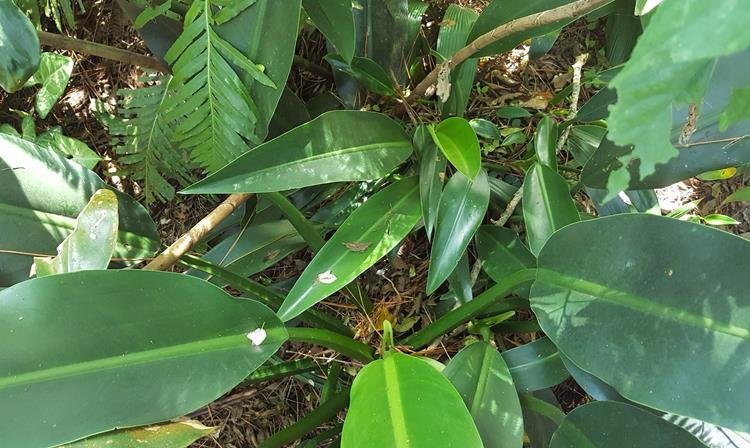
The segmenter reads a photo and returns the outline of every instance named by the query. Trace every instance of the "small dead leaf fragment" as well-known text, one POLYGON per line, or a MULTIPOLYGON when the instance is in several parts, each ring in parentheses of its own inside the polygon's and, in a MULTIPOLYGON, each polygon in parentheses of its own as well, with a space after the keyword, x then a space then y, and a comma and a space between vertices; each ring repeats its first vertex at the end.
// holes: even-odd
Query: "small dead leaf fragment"
POLYGON ((370 243, 364 242, 346 242, 344 244, 347 249, 354 252, 361 252, 367 249, 370 245, 370 243))
POLYGON ((330 284, 336 281, 337 277, 329 270, 322 273, 318 274, 317 279, 320 283, 326 284, 330 284))
POLYGON ((267 335, 266 331, 262 328, 257 329, 250 332, 245 336, 249 339, 254 346, 259 346, 266 339, 267 335))

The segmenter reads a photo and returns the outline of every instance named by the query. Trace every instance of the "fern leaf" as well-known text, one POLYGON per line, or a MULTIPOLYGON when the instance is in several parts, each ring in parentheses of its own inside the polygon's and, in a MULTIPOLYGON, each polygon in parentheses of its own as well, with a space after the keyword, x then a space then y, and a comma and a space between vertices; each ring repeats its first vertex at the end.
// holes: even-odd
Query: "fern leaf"
POLYGON ((145 79, 151 82, 150 86, 134 89, 121 89, 118 93, 121 98, 118 104, 118 114, 120 118, 107 122, 110 132, 115 138, 115 147, 120 163, 126 167, 125 171, 135 180, 141 183, 147 203, 158 201, 168 201, 174 197, 175 189, 168 181, 172 180, 183 186, 190 184, 193 180, 190 174, 191 167, 186 153, 172 142, 173 124, 168 120, 164 104, 170 90, 170 86, 174 79, 168 75, 162 76, 152 75, 145 79))
MULTIPOLYGON (((165 102, 168 120, 178 122, 172 138, 182 147, 189 151, 194 162, 210 172, 215 171, 260 142, 255 133, 257 121, 257 109, 246 86, 239 77, 234 67, 247 72, 258 82, 275 88, 274 83, 263 72, 263 67, 254 63, 218 35, 214 29, 217 24, 214 9, 210 0, 196 0, 185 15, 185 26, 183 32, 165 55, 165 59, 172 67, 174 77, 172 90, 165 102)), ((238 4, 250 6, 253 2, 240 2, 223 16, 235 17, 238 4)), ((218 10, 220 16, 226 7, 218 10)))

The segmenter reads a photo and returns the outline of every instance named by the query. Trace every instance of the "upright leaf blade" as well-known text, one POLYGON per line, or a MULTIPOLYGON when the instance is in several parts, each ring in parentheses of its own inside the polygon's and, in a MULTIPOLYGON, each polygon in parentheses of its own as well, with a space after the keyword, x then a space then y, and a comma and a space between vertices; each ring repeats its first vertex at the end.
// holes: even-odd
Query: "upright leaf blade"
POLYGON ((461 395, 473 418, 481 437, 485 448, 509 448, 521 446, 523 441, 523 422, 521 408, 511 374, 502 356, 487 342, 477 342, 463 349, 452 359, 443 372, 450 380, 461 395))
POLYGON ((137 426, 171 419, 192 411, 212 401, 238 383, 273 354, 286 339, 286 330, 270 309, 254 301, 234 298, 206 282, 187 276, 162 272, 123 270, 119 271, 87 271, 51 276, 24 282, 0 292, 0 322, 6 330, 0 364, 4 366, 0 380, 0 429, 5 443, 15 447, 52 446, 118 427, 137 426), (266 338, 256 346, 246 335, 260 328, 265 332, 266 338), (79 404, 76 412, 70 412, 70 402, 79 404))
MULTIPOLYGON (((457 51, 466 45, 468 36, 474 23, 479 15, 472 8, 462 7, 457 4, 450 4, 446 10, 440 25, 440 29, 436 46, 436 51, 445 59, 449 58, 457 51)), ((477 59, 472 59, 463 63, 454 69, 450 77, 451 86, 448 98, 441 98, 443 116, 463 116, 466 107, 468 102, 477 68, 477 59)))
POLYGON ((453 271, 485 215, 489 202, 489 186, 486 172, 481 170, 473 182, 459 172, 455 173, 446 185, 441 197, 436 225, 436 229, 430 253, 430 264, 427 283, 427 293, 431 294, 444 282, 453 271))
POLYGON ((354 21, 352 13, 352 5, 351 0, 302 0, 303 7, 317 27, 336 48, 338 52, 346 62, 351 62, 354 56, 356 39, 354 21))
POLYGON ((692 417, 732 429, 747 431, 750 426, 745 416, 750 413, 750 403, 743 398, 750 392, 750 368, 746 361, 750 355, 750 302, 746 293, 748 282, 741 261, 750 256, 750 243, 733 235, 701 225, 647 214, 621 214, 571 225, 554 234, 540 254, 537 278, 532 289, 531 304, 542 328, 559 349, 576 365, 612 386, 627 399, 664 411, 692 417), (582 251, 583 246, 596 249, 582 251))
POLYGON ((411 143, 402 129, 396 122, 382 114, 356 111, 332 111, 323 114, 309 122, 292 130, 249 151, 218 171, 183 191, 188 194, 225 193, 245 192, 250 193, 273 192, 305 187, 313 185, 343 181, 370 180, 385 176, 407 158, 412 152, 411 143), (284 159, 278 158, 283 151, 284 159))
POLYGON ((619 448, 634 447, 651 448, 674 447, 697 448, 706 446, 683 429, 666 421, 651 413, 628 404, 608 401, 600 401, 587 404, 576 408, 566 416, 559 428, 553 435, 550 448, 619 448))
POLYGON ((349 410, 345 419, 342 437, 342 446, 351 448, 368 447, 427 448, 439 446, 450 446, 470 448, 479 448, 483 446, 479 435, 470 415, 459 394, 446 377, 424 360, 399 353, 387 353, 383 359, 372 362, 359 372, 352 386, 349 410))
POLYGON ((428 238, 431 238, 438 212, 439 203, 443 185, 443 180, 446 174, 446 167, 447 163, 444 156, 432 139, 426 125, 420 125, 415 132, 413 141, 420 154, 419 174, 420 192, 420 197, 422 216, 428 238))
MULTIPOLYGON (((0 213, 4 218, 0 224, 0 249, 31 254, 54 254, 56 248, 74 228, 76 218, 96 190, 109 187, 94 173, 50 150, 11 136, 0 135, 0 191, 0 213)), ((115 191, 117 196, 119 221, 118 242, 115 251, 115 257, 134 258, 150 257, 158 248, 159 240, 155 225, 144 208, 133 199, 125 194, 115 191)), ((32 262, 32 255, 0 253, 0 287, 9 286, 28 278, 32 262)))
POLYGON ((313 259, 292 288, 278 312, 279 317, 284 321, 288 321, 348 284, 391 250, 411 231, 420 217, 417 178, 411 177, 396 182, 374 195, 349 216, 313 259))
POLYGON ((0 53, 0 86, 9 93, 13 93, 22 87, 28 78, 32 76, 37 69, 40 59, 40 53, 39 42, 36 31, 32 23, 12 1, 7 0, 0 2, 0 48, 4 49, 0 53))
POLYGON ((564 178, 545 165, 535 164, 528 172, 524 181, 523 190, 523 212, 529 246, 532 253, 538 254, 549 237, 556 231, 571 223, 579 221, 580 218, 574 202, 570 194, 568 185, 564 178))

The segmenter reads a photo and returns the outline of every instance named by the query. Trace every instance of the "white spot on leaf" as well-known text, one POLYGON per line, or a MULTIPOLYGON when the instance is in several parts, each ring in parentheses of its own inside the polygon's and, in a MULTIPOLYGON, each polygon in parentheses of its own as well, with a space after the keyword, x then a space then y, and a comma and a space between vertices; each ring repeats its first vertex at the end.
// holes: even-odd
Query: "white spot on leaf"
POLYGON ((336 281, 337 277, 329 270, 322 273, 318 274, 317 279, 320 283, 326 284, 330 284, 336 281))
POLYGON ((245 336, 249 339, 254 346, 258 346, 263 343, 267 336, 266 332, 263 328, 259 328, 250 332, 245 336))

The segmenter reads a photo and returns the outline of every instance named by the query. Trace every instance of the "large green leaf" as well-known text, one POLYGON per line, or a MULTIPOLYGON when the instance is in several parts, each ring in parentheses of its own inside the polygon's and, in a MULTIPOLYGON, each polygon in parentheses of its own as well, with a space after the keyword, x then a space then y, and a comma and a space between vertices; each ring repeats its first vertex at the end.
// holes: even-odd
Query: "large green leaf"
MULTIPOLYGON (((4 217, 0 226, 0 287, 9 286, 28 278, 32 262, 32 254, 53 255, 56 248, 74 228, 77 217, 96 190, 109 187, 94 173, 48 149, 42 148, 21 139, 0 134, 0 214, 4 217), (8 251, 20 252, 24 254, 12 253, 8 251)), ((139 258, 151 256, 160 247, 155 225, 144 208, 129 196, 115 191, 118 200, 119 232, 114 257, 139 258)))
MULTIPOLYGON (((609 139, 621 146, 633 145, 633 150, 618 158, 623 165, 609 178, 608 189, 611 196, 627 188, 632 177, 627 165, 636 159, 638 163, 636 178, 642 179, 653 174, 658 164, 665 163, 679 154, 671 138, 671 129, 674 124, 686 130, 677 143, 681 145, 691 143, 690 120, 672 121, 672 110, 675 106, 700 103, 715 64, 715 58, 739 52, 750 46, 750 10, 743 0, 725 0, 719 8, 713 3, 700 0, 666 0, 656 9, 633 51, 631 59, 609 84, 617 90, 618 102, 610 108, 609 139), (710 39, 706 39, 701 30, 714 30, 710 39)), ((740 70, 737 66, 730 70, 740 70)))
POLYGON ((385 176, 407 158, 412 152, 411 143, 399 124, 382 114, 356 111, 332 111, 323 114, 315 119, 257 147, 241 156, 220 170, 186 189, 183 193, 194 194, 201 193, 272 192, 342 181, 369 180, 385 176))
POLYGON ((56 445, 115 428, 142 425, 171 419, 192 411, 212 401, 241 381, 271 356, 287 338, 286 330, 270 309, 255 301, 234 298, 204 281, 183 275, 149 271, 122 270, 118 271, 85 271, 51 276, 24 282, 0 292, 0 325, 5 331, 0 363, 3 367, 0 378, 0 430, 5 444, 18 448, 56 445), (75 412, 71 412, 71 403, 75 403, 75 412))
POLYGON ((570 193, 568 185, 564 178, 547 166, 536 163, 528 172, 523 183, 523 213, 529 247, 532 253, 538 254, 547 240, 554 232, 571 223, 579 221, 580 217, 570 193))
POLYGON ((96 191, 77 218, 75 228, 67 238, 57 247, 57 256, 53 258, 35 258, 34 263, 37 277, 47 275, 86 270, 102 270, 107 268, 115 248, 117 237, 118 218, 117 213, 118 206, 117 197, 112 190, 102 189, 96 191))
MULTIPOLYGON (((238 275, 245 277, 255 274, 275 264, 287 256, 304 248, 308 245, 288 221, 282 220, 247 226, 234 232, 230 232, 215 246, 205 254, 202 258, 225 268, 238 275)), ((208 278, 209 274, 196 270, 190 270, 189 274, 202 278, 208 278)))
POLYGON ((350 62, 354 56, 356 39, 354 21, 352 13, 352 4, 351 0, 302 0, 303 7, 317 27, 336 48, 345 61, 350 62))
POLYGON ((511 374, 503 358, 498 351, 486 342, 476 342, 461 350, 444 369, 443 374, 448 377, 461 395, 473 418, 481 437, 485 448, 516 448, 522 446, 523 436, 523 422, 521 408, 511 374))
POLYGON ((536 259, 523 244, 516 233, 510 229, 493 225, 480 226, 476 234, 476 245, 479 259, 482 260, 482 268, 493 281, 500 282, 508 276, 520 270, 536 266, 536 259))
POLYGON ((611 65, 617 65, 626 61, 629 57, 638 38, 642 32, 642 27, 640 19, 634 14, 635 8, 635 0, 616 0, 614 3, 614 11, 607 16, 606 29, 606 41, 605 53, 611 65))
POLYGON ((372 362, 363 368, 355 378, 350 395, 350 406, 344 423, 341 445, 347 448, 391 447, 396 448, 425 448, 444 447, 479 448, 483 445, 471 416, 458 393, 449 380, 427 361, 399 353, 386 353, 383 359, 372 362))
POLYGON ((374 195, 352 213, 315 256, 292 288, 278 312, 281 319, 286 322, 348 284, 359 275, 378 261, 391 250, 413 229, 420 217, 418 186, 416 177, 410 177, 396 182, 374 195))
MULTIPOLYGON (((746 52, 719 59, 705 95, 699 105, 699 114, 695 123, 696 127, 694 132, 686 142, 679 143, 689 112, 688 106, 674 108, 672 114, 671 143, 677 147, 677 156, 666 163, 657 164, 652 175, 639 177, 640 162, 636 160, 627 165, 630 175, 626 189, 660 188, 704 172, 736 166, 750 162, 750 141, 747 137, 750 132, 750 120, 745 120, 732 124, 723 133, 719 126, 723 110, 731 103, 734 91, 749 83, 743 74, 750 70, 750 52, 746 52)), ((631 147, 615 145, 609 138, 602 140, 598 149, 584 168, 582 179, 587 186, 598 188, 607 188, 609 175, 622 167, 621 157, 629 157, 631 147)), ((606 89, 599 92, 591 101, 606 92, 613 97, 603 103, 599 110, 605 111, 606 103, 615 99, 614 91, 606 89)), ((593 118, 601 118, 601 114, 595 114, 593 118)))
POLYGON ((477 176, 481 167, 481 153, 478 140, 476 134, 468 121, 460 117, 452 117, 442 121, 437 125, 428 127, 435 143, 436 143, 451 164, 459 171, 472 180, 477 176))
POLYGON ((376 94, 383 95, 394 95, 395 91, 392 79, 384 70, 384 69, 372 60, 364 57, 354 57, 349 63, 338 54, 331 54, 324 57, 335 71, 339 71, 345 73, 355 79, 365 88, 376 94))
POLYGON ((446 159, 432 139, 426 125, 420 125, 415 132, 413 141, 415 147, 420 153, 419 175, 420 189, 420 197, 422 216, 427 236, 431 238, 437 217, 440 198, 443 185, 443 180, 446 174, 446 159))
POLYGON ((11 0, 2 0, 0 4, 0 49, 0 86, 11 94, 22 87, 28 78, 32 76, 37 69, 40 61, 40 53, 39 42, 35 28, 31 22, 11 0))
MULTIPOLYGON (((519 18, 568 4, 575 0, 494 0, 485 7, 476 22, 469 37, 469 42, 503 24, 519 18)), ((475 54, 476 57, 487 56, 504 53, 513 49, 520 43, 530 38, 547 34, 570 23, 573 19, 564 19, 557 23, 518 32, 494 42, 475 54)))
POLYGON ((570 376, 555 345, 547 338, 541 338, 501 353, 510 370, 516 389, 520 392, 530 392, 554 386, 561 383, 570 376))
POLYGON ((102 158, 85 143, 77 139, 64 135, 60 126, 49 129, 40 135, 33 142, 39 146, 52 149, 69 159, 89 169, 93 169, 102 158))
POLYGON ((611 385, 627 399, 661 410, 691 417, 741 431, 749 430, 750 402, 744 398, 750 393, 750 303, 747 292, 749 286, 743 263, 750 255, 750 243, 736 236, 701 225, 647 214, 620 214, 570 225, 553 235, 539 255, 537 278, 532 289, 531 304, 542 328, 563 354, 579 367, 611 385))
POLYGON ((97 435, 69 444, 64 445, 59 448, 127 448, 131 447, 148 448, 184 448, 199 439, 216 432, 218 428, 205 426, 194 420, 181 420, 181 421, 149 426, 118 430, 97 435))
POLYGON ((671 447, 697 448, 706 446, 685 430, 651 413, 628 404, 608 401, 601 401, 587 404, 576 408, 566 416, 559 428, 553 435, 550 448, 658 448, 671 447))
POLYGON ((486 213, 489 202, 489 186, 486 172, 481 169, 473 182, 459 172, 455 173, 447 183, 441 196, 435 232, 431 248, 430 261, 427 284, 427 293, 431 294, 443 283, 454 270, 486 213))
POLYGON ((44 52, 41 56, 39 65, 37 71, 27 81, 24 85, 24 87, 36 85, 42 86, 36 94, 35 107, 37 112, 42 119, 46 118, 52 108, 65 91, 74 66, 74 61, 69 57, 53 53, 44 52))
MULTIPOLYGON (((440 25, 440 29, 436 46, 436 51, 444 60, 449 58, 466 44, 468 36, 474 23, 477 19, 478 15, 473 9, 455 4, 450 4, 446 10, 440 25)), ((477 68, 477 59, 472 59, 455 68, 450 76, 451 87, 448 98, 442 98, 442 116, 463 116, 464 112, 469 100, 469 96, 472 90, 477 68)))

